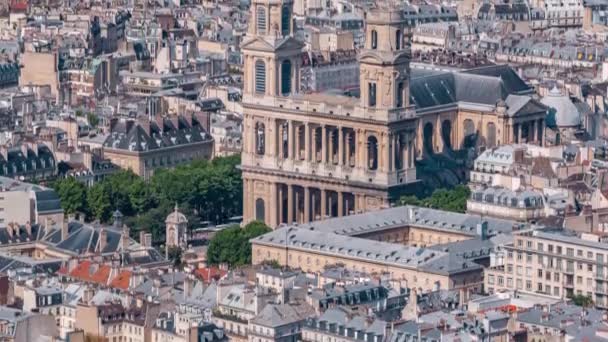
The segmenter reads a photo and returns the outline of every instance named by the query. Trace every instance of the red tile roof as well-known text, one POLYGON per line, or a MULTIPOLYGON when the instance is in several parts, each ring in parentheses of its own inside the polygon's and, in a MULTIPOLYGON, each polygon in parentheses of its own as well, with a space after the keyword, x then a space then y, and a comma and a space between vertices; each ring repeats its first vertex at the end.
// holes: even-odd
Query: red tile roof
POLYGON ((111 281, 110 286, 111 287, 120 289, 125 290, 129 290, 130 280, 132 273, 131 271, 122 271, 111 281))
POLYGON ((100 284, 107 284, 110 276, 111 267, 107 265, 100 265, 95 272, 91 272, 93 264, 89 261, 82 261, 68 274, 67 269, 63 268, 59 269, 59 273, 68 275, 73 278, 75 278, 87 282, 92 282, 100 284))
POLYGON ((194 274, 203 280, 203 282, 208 283, 213 279, 214 280, 218 280, 228 273, 227 272, 226 270, 219 269, 218 267, 208 267, 204 268, 199 268, 194 271, 194 274))
POLYGON ((11 12, 20 11, 27 11, 28 5, 27 1, 23 1, 13 0, 10 6, 11 12))

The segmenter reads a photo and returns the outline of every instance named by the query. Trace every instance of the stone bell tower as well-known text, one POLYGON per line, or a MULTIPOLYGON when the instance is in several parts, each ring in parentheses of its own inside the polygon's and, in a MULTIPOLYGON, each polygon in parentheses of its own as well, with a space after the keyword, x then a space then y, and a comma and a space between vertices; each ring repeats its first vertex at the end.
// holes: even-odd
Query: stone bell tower
POLYGON ((365 34, 366 34, 365 44, 360 54, 360 79, 361 107, 370 110, 385 110, 409 107, 409 80, 411 52, 410 45, 411 32, 406 20, 403 19, 402 11, 389 7, 378 7, 367 13, 365 34))
POLYGON ((245 81, 244 88, 244 95, 255 95, 258 99, 267 96, 288 96, 298 91, 299 83, 300 58, 303 44, 292 38, 293 30, 293 0, 252 0, 250 8, 250 21, 248 31, 241 48, 243 52, 245 81))

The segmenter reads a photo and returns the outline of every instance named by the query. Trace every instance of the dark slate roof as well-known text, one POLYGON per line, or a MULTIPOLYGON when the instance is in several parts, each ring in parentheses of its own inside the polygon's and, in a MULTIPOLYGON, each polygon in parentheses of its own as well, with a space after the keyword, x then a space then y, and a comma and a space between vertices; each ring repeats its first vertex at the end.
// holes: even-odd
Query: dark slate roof
POLYGON ((410 90, 411 101, 419 108, 426 108, 452 104, 458 102, 465 102, 477 104, 494 105, 500 100, 504 100, 511 94, 527 94, 531 89, 509 66, 499 66, 484 67, 458 72, 448 72, 436 74, 426 74, 411 79, 410 90))
POLYGON ((529 93, 533 92, 533 89, 523 81, 511 67, 507 65, 491 65, 489 66, 485 66, 464 71, 464 73, 483 76, 488 76, 498 78, 502 81, 508 93, 512 94, 525 93, 529 93))
POLYGON ((43 213, 62 212, 63 210, 61 206, 60 200, 57 194, 54 190, 42 190, 35 193, 36 198, 37 210, 39 214, 43 213))
MULTIPOLYGON (((76 254, 93 253, 100 252, 104 254, 111 254, 119 251, 121 236, 121 232, 107 227, 97 227, 77 222, 68 222, 68 237, 64 240, 54 244, 56 248, 68 251, 76 254), (107 238, 105 248, 101 251, 99 251, 99 236, 101 230, 105 230, 107 234, 107 238)), ((46 237, 45 241, 52 243, 61 238, 57 238, 56 233, 51 233, 46 237)))
POLYGON ((55 163, 54 155, 46 145, 37 145, 38 152, 33 151, 32 149, 28 148, 26 153, 19 147, 10 148, 7 153, 6 158, 2 155, 0 155, 0 176, 12 177, 38 171, 44 169, 54 169, 55 163))
POLYGON ((9 227, 4 227, 0 228, 0 245, 3 245, 13 243, 24 243, 41 239, 45 235, 45 231, 44 227, 35 224, 31 226, 31 235, 28 234, 25 226, 14 226, 13 231, 13 235, 9 234, 9 227))
POLYGON ((149 131, 144 127, 142 123, 124 120, 118 122, 112 127, 112 131, 104 143, 104 147, 108 148, 142 152, 181 145, 202 142, 211 140, 211 136, 207 133, 200 123, 193 118, 192 124, 188 123, 184 117, 179 116, 175 121, 165 118, 149 122, 149 131))

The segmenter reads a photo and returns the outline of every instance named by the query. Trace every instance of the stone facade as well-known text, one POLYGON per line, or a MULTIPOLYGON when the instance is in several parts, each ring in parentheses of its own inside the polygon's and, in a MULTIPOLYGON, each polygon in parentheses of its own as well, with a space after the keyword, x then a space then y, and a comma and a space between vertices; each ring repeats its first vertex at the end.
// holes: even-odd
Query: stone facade
POLYGON ((299 89, 299 58, 302 45, 291 37, 291 30, 281 26, 287 24, 278 13, 282 11, 291 11, 291 3, 271 4, 262 1, 252 6, 253 24, 242 48, 244 53, 245 86, 243 102, 244 112, 244 132, 242 161, 244 184, 244 222, 259 219, 274 227, 282 223, 302 222, 388 207, 388 192, 391 187, 401 186, 416 180, 412 144, 415 139, 416 117, 408 106, 409 38, 404 22, 387 11, 378 11, 369 16, 367 33, 369 37, 360 57, 362 99, 320 95, 296 95, 293 90, 299 89), (269 27, 282 28, 281 32, 268 33, 264 28, 267 20, 269 27), (260 19, 265 12, 271 13, 266 19, 260 19))
POLYGON ((360 98, 321 94, 298 94, 294 91, 300 88, 300 62, 302 44, 293 38, 290 22, 292 2, 259 0, 251 6, 252 25, 242 46, 244 58, 244 84, 243 105, 244 115, 242 165, 244 186, 244 223, 254 220, 264 221, 271 227, 359 213, 388 207, 391 194, 401 193, 418 180, 415 161, 452 150, 473 147, 478 149, 516 142, 543 143, 545 107, 529 96, 533 91, 507 67, 473 70, 412 78, 410 68, 410 47, 411 29, 402 12, 381 7, 370 11, 366 18, 365 43, 359 54, 360 74, 360 98))

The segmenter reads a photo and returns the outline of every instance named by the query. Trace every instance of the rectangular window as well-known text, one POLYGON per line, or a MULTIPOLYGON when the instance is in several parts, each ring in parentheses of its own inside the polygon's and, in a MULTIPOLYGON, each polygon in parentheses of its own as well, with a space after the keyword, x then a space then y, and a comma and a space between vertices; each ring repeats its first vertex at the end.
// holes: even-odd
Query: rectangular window
POLYGON ((371 83, 368 83, 368 94, 369 98, 368 101, 368 105, 371 107, 375 107, 376 105, 376 95, 377 97, 376 89, 376 85, 377 84, 369 82, 371 83))
POLYGON ((574 256, 574 249, 572 248, 567 248, 566 251, 567 256, 572 257, 574 256))
POLYGON ((538 243, 537 246, 537 250, 539 251, 543 251, 543 243, 538 243))
POLYGON ((532 281, 528 280, 526 282, 526 290, 531 290, 532 288, 532 281))
POLYGON ((523 276, 523 267, 521 266, 517 266, 516 270, 516 274, 521 276, 522 274, 523 276))
POLYGON ((399 82, 397 85, 396 103, 396 107, 398 107, 399 108, 404 106, 404 100, 403 102, 404 96, 404 82, 399 82))
POLYGON ((264 62, 262 61, 257 61, 255 65, 255 91, 258 93, 265 93, 266 75, 266 66, 264 62))

